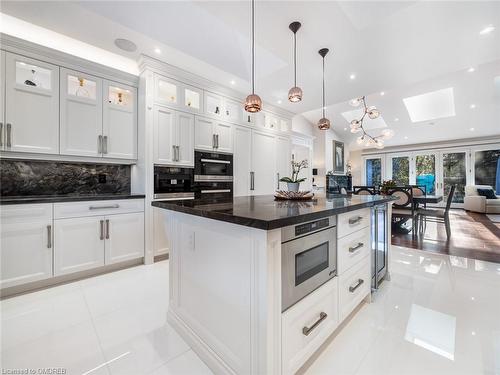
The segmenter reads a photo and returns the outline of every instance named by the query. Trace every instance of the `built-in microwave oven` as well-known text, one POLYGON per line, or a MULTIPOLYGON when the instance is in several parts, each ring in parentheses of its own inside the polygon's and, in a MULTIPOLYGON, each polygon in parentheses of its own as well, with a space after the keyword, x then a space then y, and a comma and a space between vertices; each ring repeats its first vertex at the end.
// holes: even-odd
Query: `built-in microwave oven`
POLYGON ((281 232, 282 242, 282 311, 284 311, 328 281, 337 274, 336 224, 336 215, 324 218, 282 228, 281 232))
POLYGON ((154 199, 174 200, 191 199, 195 199, 194 186, 194 172, 193 168, 180 168, 174 167, 154 166, 154 199))
POLYGON ((223 182, 233 182, 233 155, 229 154, 195 151, 195 159, 194 182, 212 182, 216 181, 223 182))

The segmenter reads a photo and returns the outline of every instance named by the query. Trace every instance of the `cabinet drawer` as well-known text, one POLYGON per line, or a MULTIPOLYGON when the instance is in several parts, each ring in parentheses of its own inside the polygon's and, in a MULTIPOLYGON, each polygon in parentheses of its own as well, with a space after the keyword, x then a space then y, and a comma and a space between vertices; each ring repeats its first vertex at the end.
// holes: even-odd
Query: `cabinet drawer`
POLYGON ((58 219, 89 216, 98 216, 137 212, 144 212, 144 199, 127 199, 125 200, 113 200, 93 201, 62 203, 58 203, 54 204, 54 218, 58 219))
POLYGON ((284 374, 294 374, 310 357, 338 326, 338 280, 336 276, 305 298, 293 306, 282 314, 282 369, 284 374))
POLYGON ((343 274, 339 276, 339 301, 340 321, 344 320, 355 308, 371 291, 371 277, 370 256, 366 256, 362 261, 343 274))
POLYGON ((1 218, 2 224, 13 223, 31 222, 38 221, 43 221, 52 220, 52 203, 43 203, 41 204, 28 204, 10 205, 6 205, 1 207, 1 218))
POLYGON ((338 275, 342 274, 366 257, 370 254, 370 227, 365 227, 365 228, 338 239, 337 247, 338 261, 337 260, 338 275))
POLYGON ((356 231, 369 226, 370 222, 370 208, 362 209, 345 213, 338 215, 338 221, 337 225, 338 229, 337 231, 338 239, 345 236, 356 231))

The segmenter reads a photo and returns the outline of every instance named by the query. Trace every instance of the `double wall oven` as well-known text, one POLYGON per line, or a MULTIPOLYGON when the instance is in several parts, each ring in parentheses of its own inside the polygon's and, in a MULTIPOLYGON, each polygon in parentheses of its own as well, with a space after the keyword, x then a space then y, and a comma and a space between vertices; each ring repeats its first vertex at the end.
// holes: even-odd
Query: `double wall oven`
POLYGON ((195 151, 194 186, 194 190, 197 198, 206 199, 230 199, 233 195, 233 155, 229 154, 195 151))
POLYGON ((281 232, 282 240, 282 310, 284 311, 332 278, 337 274, 336 222, 336 216, 332 216, 283 228, 281 232))

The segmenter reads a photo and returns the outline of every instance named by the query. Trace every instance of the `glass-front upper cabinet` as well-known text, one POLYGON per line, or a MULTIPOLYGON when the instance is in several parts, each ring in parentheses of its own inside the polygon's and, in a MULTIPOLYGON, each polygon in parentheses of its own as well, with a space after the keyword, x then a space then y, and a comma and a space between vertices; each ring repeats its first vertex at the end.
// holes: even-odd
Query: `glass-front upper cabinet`
POLYGON ((206 91, 204 91, 204 99, 205 113, 214 116, 222 116, 223 106, 223 97, 219 95, 206 91))
POLYGON ((280 126, 280 121, 278 117, 274 115, 269 113, 265 113, 264 118, 265 121, 264 126, 269 129, 273 129, 278 130, 280 126))
POLYGON ((289 121, 285 119, 280 119, 280 130, 284 132, 288 132, 290 129, 291 131, 289 121))
POLYGON ((55 154, 59 153, 59 67, 41 61, 10 53, 5 53, 5 107, 4 111, 5 121, 1 126, 2 140, 0 144, 1 149, 7 151, 55 154))
POLYGON ((73 155, 99 157, 103 155, 102 124, 102 79, 82 72, 61 68, 60 101, 60 152, 64 155, 73 155))
POLYGON ((175 81, 159 75, 155 75, 155 100, 157 103, 172 106, 178 106, 180 102, 180 97, 179 99, 180 91, 180 82, 175 81))
POLYGON ((202 105, 203 91, 199 89, 192 86, 184 85, 182 89, 184 94, 184 106, 188 109, 193 112, 200 112, 202 109, 202 105))
POLYGON ((242 103, 236 100, 225 98, 224 99, 224 107, 223 116, 225 120, 232 122, 237 123, 241 122, 241 109, 243 105, 242 103))
POLYGON ((123 159, 137 159, 137 135, 136 88, 110 81, 104 81, 103 88, 103 115, 102 152, 104 157, 123 159))

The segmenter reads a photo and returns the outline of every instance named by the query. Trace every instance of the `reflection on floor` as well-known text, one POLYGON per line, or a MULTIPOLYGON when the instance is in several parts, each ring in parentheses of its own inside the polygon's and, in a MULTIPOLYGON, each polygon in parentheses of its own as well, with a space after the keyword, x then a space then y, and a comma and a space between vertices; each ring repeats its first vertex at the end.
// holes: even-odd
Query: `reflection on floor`
MULTIPOLYGON (((500 374, 500 265, 488 262, 394 247, 392 253, 392 281, 383 283, 372 304, 363 306, 350 322, 326 348, 306 372, 310 374, 500 374)), ((2 344, 1 361, 3 368, 30 368, 61 367, 67 369, 67 374, 156 374, 212 374, 205 365, 166 322, 166 312, 168 305, 168 260, 153 265, 141 266, 1 301, 2 344)))
POLYGON ((420 235, 415 238, 411 234, 393 234, 392 244, 395 245, 439 253, 459 256, 481 260, 500 263, 500 223, 494 223, 484 214, 469 212, 459 209, 454 209, 450 211, 450 217, 452 234, 449 242, 447 239, 444 224, 428 223, 425 233, 420 235))

